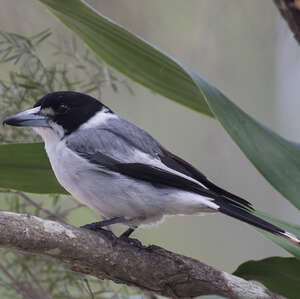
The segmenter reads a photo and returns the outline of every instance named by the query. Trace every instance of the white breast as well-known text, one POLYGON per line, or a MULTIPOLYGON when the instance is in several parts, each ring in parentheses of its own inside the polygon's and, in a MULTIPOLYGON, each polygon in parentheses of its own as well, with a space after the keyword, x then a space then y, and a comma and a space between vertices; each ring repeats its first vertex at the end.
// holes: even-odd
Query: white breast
POLYGON ((45 148, 53 170, 58 181, 75 199, 84 204, 96 212, 106 217, 114 217, 114 208, 112 204, 110 204, 110 196, 107 195, 107 190, 109 190, 109 185, 114 185, 112 176, 108 180, 107 173, 102 173, 98 167, 90 163, 75 153, 67 147, 64 139, 59 139, 56 134, 54 134, 48 129, 41 129, 44 131, 39 133, 43 138, 45 142, 45 148))
MULTIPOLYGON (((82 196, 79 191, 80 191, 78 183, 80 172, 87 168, 87 163, 80 157, 71 151, 66 145, 64 140, 55 132, 51 129, 45 128, 35 128, 35 130, 43 139, 45 143, 45 148, 53 170, 58 181, 72 196, 78 200, 82 201, 82 196)), ((86 201, 85 204, 89 205, 86 201)))

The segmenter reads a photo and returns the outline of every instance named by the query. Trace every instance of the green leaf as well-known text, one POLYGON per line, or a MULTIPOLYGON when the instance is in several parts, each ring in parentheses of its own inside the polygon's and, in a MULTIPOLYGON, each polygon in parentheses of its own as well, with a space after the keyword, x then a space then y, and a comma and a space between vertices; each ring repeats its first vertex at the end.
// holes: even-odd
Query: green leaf
POLYGON ((236 271, 233 274, 243 278, 247 280, 254 280, 259 282, 263 284, 271 291, 275 293, 280 294, 288 298, 293 299, 298 299, 300 292, 300 261, 294 258, 272 257, 257 261, 248 261, 240 265, 236 271))
POLYGON ((174 59, 142 39, 130 33, 98 12, 89 7, 84 1, 76 0, 38 0, 46 5, 58 19, 72 30, 105 62, 134 80, 159 93, 173 100, 197 111, 212 116, 212 111, 225 129, 253 164, 272 185, 292 203, 300 209, 300 152, 299 145, 286 140, 257 122, 234 104, 219 91, 196 74, 174 59))
POLYGON ((29 144, 5 144, 0 146, 0 188, 8 188, 35 193, 67 193, 58 183, 53 173, 44 149, 44 145, 40 143, 31 143, 29 144))
POLYGON ((215 114, 217 118, 225 129, 247 157, 260 172, 272 185, 276 189, 290 201, 295 206, 300 210, 300 146, 283 138, 261 124, 244 112, 214 87, 210 85, 202 79, 196 74, 192 73, 193 78, 205 95, 208 102, 212 110, 215 114))
POLYGON ((198 89, 186 73, 182 72, 180 64, 170 57, 159 51, 149 44, 110 20, 89 7, 84 1, 72 0, 41 0, 41 2, 47 5, 51 12, 67 26, 75 32, 102 60, 130 78, 154 91, 207 115, 213 116, 203 96, 199 96, 198 89))

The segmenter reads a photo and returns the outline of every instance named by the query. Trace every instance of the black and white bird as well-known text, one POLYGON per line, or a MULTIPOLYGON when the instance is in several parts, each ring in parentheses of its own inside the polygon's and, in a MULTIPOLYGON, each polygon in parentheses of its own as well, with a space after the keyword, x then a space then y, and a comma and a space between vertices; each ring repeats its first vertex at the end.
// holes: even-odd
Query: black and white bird
POLYGON ((138 227, 159 222, 167 215, 201 215, 209 213, 220 212, 284 238, 295 244, 300 244, 299 239, 292 234, 259 218, 253 214, 254 210, 249 202, 217 186, 191 165, 167 150, 146 132, 112 112, 109 108, 90 96, 75 92, 61 91, 48 94, 42 98, 30 109, 5 119, 4 124, 15 126, 30 126, 42 137, 52 167, 58 181, 75 199, 89 207, 97 213, 103 216, 105 220, 85 227, 93 229, 115 223, 121 223, 130 227, 122 236, 127 237, 138 227))

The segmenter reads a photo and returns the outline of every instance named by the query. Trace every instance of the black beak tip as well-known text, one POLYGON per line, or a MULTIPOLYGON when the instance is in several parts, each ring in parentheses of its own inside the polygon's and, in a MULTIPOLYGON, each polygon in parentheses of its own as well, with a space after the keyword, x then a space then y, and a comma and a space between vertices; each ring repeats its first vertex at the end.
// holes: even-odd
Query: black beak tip
POLYGON ((10 125, 10 121, 9 117, 7 118, 6 118, 2 121, 2 125, 5 126, 6 125, 10 125))
POLYGON ((5 118, 2 122, 2 124, 3 126, 8 125, 15 126, 19 126, 19 125, 15 118, 13 117, 9 117, 5 118))

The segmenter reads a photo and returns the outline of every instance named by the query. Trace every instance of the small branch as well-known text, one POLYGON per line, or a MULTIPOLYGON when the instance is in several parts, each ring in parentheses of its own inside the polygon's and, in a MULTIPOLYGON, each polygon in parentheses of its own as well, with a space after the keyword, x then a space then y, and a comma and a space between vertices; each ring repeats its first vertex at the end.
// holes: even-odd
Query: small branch
POLYGON ((51 218, 63 223, 66 223, 63 217, 60 215, 56 213, 56 214, 47 209, 46 209, 41 205, 37 203, 33 200, 29 198, 26 194, 20 191, 16 191, 9 189, 0 189, 0 193, 3 193, 14 194, 19 196, 28 203, 44 213, 51 218))
POLYGON ((0 262, 0 269, 3 273, 13 284, 16 289, 17 290, 22 294, 24 298, 37 299, 42 299, 46 297, 40 295, 30 288, 25 286, 13 277, 10 274, 0 262))
POLYGON ((292 31, 297 42, 300 44, 300 4, 299 0, 273 0, 279 11, 282 17, 285 19, 289 26, 291 31, 292 31))
POLYGON ((49 256, 67 265, 74 271, 92 275, 101 279, 108 279, 116 282, 138 287, 147 291, 174 298, 189 298, 201 295, 214 294, 234 299, 239 298, 274 298, 278 299, 283 297, 272 293, 262 286, 252 282, 247 281, 204 264, 196 260, 170 252, 157 246, 139 247, 122 240, 118 240, 116 246, 112 247, 111 232, 103 232, 95 233, 65 224, 43 219, 33 216, 8 212, 0 212, 0 247, 9 248, 28 253, 49 256))

